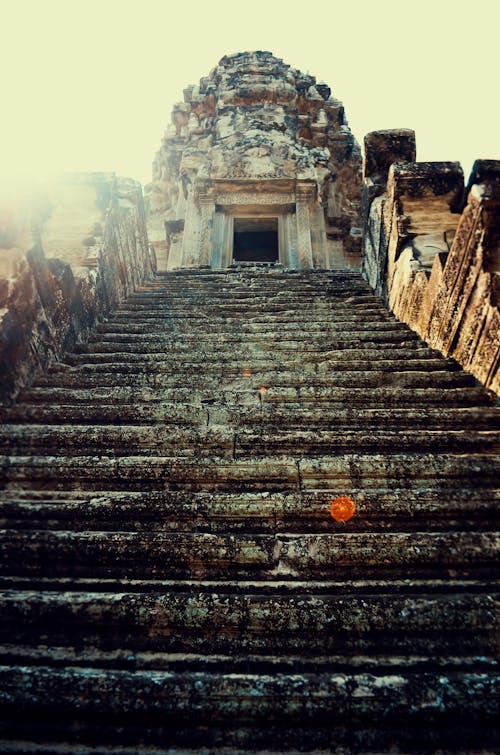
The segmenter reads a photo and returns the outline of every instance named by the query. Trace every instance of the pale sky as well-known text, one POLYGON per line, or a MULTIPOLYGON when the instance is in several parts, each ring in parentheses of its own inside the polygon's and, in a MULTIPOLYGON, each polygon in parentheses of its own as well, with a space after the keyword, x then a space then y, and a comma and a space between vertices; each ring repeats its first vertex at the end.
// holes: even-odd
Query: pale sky
POLYGON ((499 42, 500 0, 414 0, 317 0, 297 3, 292 0, 175 0, 0 0, 1 60, 0 170, 4 187, 15 175, 34 178, 58 171, 112 171, 148 182, 151 175, 151 163, 169 119, 173 103, 182 99, 182 89, 208 74, 224 54, 255 49, 269 50, 289 64, 329 83, 335 96, 344 102, 349 123, 358 141, 370 130, 395 127, 415 128, 417 136, 417 160, 461 160, 466 177, 475 158, 500 159, 499 112, 499 42))

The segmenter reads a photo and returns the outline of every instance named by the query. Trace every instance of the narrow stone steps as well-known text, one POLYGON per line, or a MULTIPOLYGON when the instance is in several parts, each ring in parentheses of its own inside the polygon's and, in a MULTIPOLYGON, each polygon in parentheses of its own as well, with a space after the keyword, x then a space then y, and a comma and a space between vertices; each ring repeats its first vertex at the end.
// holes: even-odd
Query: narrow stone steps
MULTIPOLYGON (((110 491, 75 491, 71 493, 56 491, 14 491, 4 494, 0 503, 0 525, 24 529, 96 531, 116 530, 135 532, 148 531, 225 532, 332 532, 340 528, 330 517, 330 504, 335 495, 334 491, 316 491, 307 493, 191 493, 176 491, 164 491, 151 493, 110 491)), ((454 530, 480 525, 484 531, 495 527, 495 515, 500 493, 494 489, 467 488, 460 486, 443 490, 429 488, 401 489, 350 489, 349 493, 356 502, 356 516, 340 527, 342 532, 372 531, 411 531, 424 528, 432 531, 441 529, 454 530)))
POLYGON ((498 415, 485 392, 451 360, 443 359, 391 316, 356 273, 288 273, 279 268, 242 268, 221 273, 205 270, 171 272, 132 295, 66 363, 55 365, 13 405, 0 409, 0 556, 0 751, 54 752, 168 752, 292 753, 299 739, 313 752, 363 753, 413 751, 417 740, 426 752, 493 750, 498 608, 496 511, 500 468, 498 415), (345 494, 355 501, 355 514, 347 523, 336 522, 330 514, 331 500, 345 494))
POLYGON ((167 312, 160 316, 154 307, 150 312, 142 312, 139 322, 136 312, 116 311, 97 326, 96 333, 142 332, 152 329, 160 329, 177 335, 193 335, 202 332, 206 334, 213 334, 213 323, 217 322, 217 332, 229 336, 236 334, 252 335, 261 332, 271 334, 276 333, 277 328, 283 333, 290 334, 297 333, 310 334, 334 332, 342 328, 347 329, 353 325, 365 328, 371 324, 390 326, 398 322, 388 311, 376 309, 364 310, 362 314, 354 312, 350 308, 343 311, 337 311, 333 322, 331 316, 316 316, 312 319, 303 312, 293 321, 267 318, 263 315, 243 321, 233 318, 211 318, 208 312, 198 312, 192 311, 185 317, 173 317, 167 312))
POLYGON ((326 329, 345 323, 386 322, 396 322, 394 316, 381 307, 356 305, 337 306, 332 310, 321 310, 310 314, 303 308, 288 312, 271 314, 260 311, 254 314, 247 314, 243 320, 237 313, 233 316, 227 314, 219 315, 212 311, 210 305, 202 309, 187 307, 182 311, 177 311, 167 307, 160 309, 154 306, 141 309, 139 313, 124 303, 121 308, 110 314, 105 323, 125 325, 136 323, 155 323, 163 322, 165 327, 174 329, 179 332, 189 332, 201 329, 208 333, 214 322, 219 330, 229 332, 235 328, 240 332, 253 332, 260 329, 283 328, 284 332, 300 330, 313 332, 322 327, 326 329))
MULTIPOLYGON (((203 354, 211 353, 219 359, 224 360, 234 350, 248 356, 260 351, 264 353, 272 350, 276 358, 291 352, 310 352, 323 353, 345 348, 377 348, 378 336, 376 330, 356 333, 344 332, 330 339, 321 339, 320 344, 308 339, 281 341, 277 350, 275 341, 268 341, 256 339, 253 343, 243 340, 228 344, 222 341, 198 339, 193 343, 174 340, 168 335, 160 337, 154 335, 135 335, 112 338, 111 336, 79 345, 75 349, 75 353, 112 352, 117 351, 143 353, 160 353, 167 349, 173 354, 178 353, 203 354)), ((404 331, 396 331, 384 334, 384 349, 392 348, 394 344, 400 344, 407 348, 418 348, 420 344, 416 338, 404 331)))
POLYGON ((107 404, 89 399, 87 403, 63 404, 56 406, 47 406, 42 403, 20 403, 0 409, 0 420, 4 423, 64 424, 73 423, 81 425, 178 424, 182 426, 237 425, 242 428, 257 426, 265 427, 276 424, 282 429, 307 427, 311 429, 354 430, 400 430, 422 428, 432 430, 466 430, 472 427, 476 430, 489 430, 494 427, 498 416, 497 409, 486 407, 451 407, 445 415, 440 408, 431 407, 380 409, 381 408, 337 409, 333 414, 318 406, 294 402, 260 401, 260 394, 251 405, 230 406, 222 402, 214 404, 199 400, 190 402, 156 401, 115 404, 107 404))
POLYGON ((336 456, 308 458, 282 456, 272 457, 198 459, 152 456, 70 456, 58 455, 0 456, 0 472, 6 488, 11 490, 29 483, 30 488, 44 486, 51 490, 78 489, 84 484, 88 490, 141 490, 145 484, 149 490, 229 491, 290 490, 302 491, 324 489, 337 494, 349 494, 350 487, 387 487, 388 481, 393 488, 414 489, 433 485, 445 495, 448 488, 463 485, 480 488, 497 486, 500 470, 500 459, 494 455, 479 453, 471 455, 462 454, 413 452, 409 454, 346 453, 336 456))
POLYGON ((251 322, 253 318, 261 322, 263 307, 269 321, 287 320, 292 321, 303 319, 309 321, 314 320, 316 316, 323 318, 329 317, 334 321, 337 310, 346 314, 353 307, 356 313, 362 313, 365 309, 371 310, 381 303, 374 297, 345 298, 337 302, 333 301, 311 304, 311 308, 306 308, 307 299, 302 303, 295 301, 277 301, 245 303, 233 303, 229 300, 213 301, 208 297, 204 305, 200 302, 191 305, 187 302, 161 303, 156 303, 145 301, 128 302, 117 309, 117 314, 134 313, 137 319, 141 318, 143 314, 165 315, 171 318, 201 316, 208 318, 222 318, 226 317, 242 322, 251 322), (344 304, 343 310, 340 303, 344 304))
POLYGON ((433 654, 454 655, 457 650, 449 633, 455 632, 464 650, 475 648, 475 657, 450 658, 451 667, 495 669, 496 631, 498 599, 492 595, 472 590, 461 594, 435 593, 366 595, 355 591, 347 594, 309 593, 306 584, 297 582, 292 593, 262 593, 248 589, 234 592, 226 588, 199 593, 180 588, 169 592, 113 592, 52 591, 12 590, 0 594, 0 609, 4 618, 0 627, 0 665, 8 661, 45 663, 51 661, 79 666, 93 662, 104 667, 162 668, 189 668, 199 662, 199 657, 190 658, 188 654, 206 653, 204 666, 232 667, 236 673, 250 664, 278 671, 290 666, 307 669, 313 663, 319 668, 336 670, 346 663, 345 654, 350 657, 349 664, 362 664, 355 656, 377 654, 371 659, 374 671, 384 663, 388 667, 430 667, 433 654), (43 641, 49 632, 52 639, 52 648, 43 641), (224 653, 230 654, 225 660, 214 656, 224 653))
POLYGON ((68 591, 100 593, 109 592, 151 594, 182 593, 189 591, 193 594, 218 593, 231 594, 286 595, 293 596, 297 594, 320 595, 380 595, 389 594, 414 595, 427 594, 432 595, 470 593, 487 595, 497 592, 498 580, 490 578, 456 578, 452 582, 446 574, 424 578, 416 576, 412 578, 364 579, 308 579, 303 581, 277 577, 271 581, 256 579, 159 579, 121 578, 113 579, 68 577, 59 575, 55 577, 42 576, 36 578, 0 574, 0 583, 6 595, 14 591, 42 591, 46 595, 68 591))
POLYGON ((115 578, 123 577, 148 578, 247 578, 272 579, 276 577, 297 579, 322 578, 433 577, 444 573, 463 578, 486 577, 495 565, 498 553, 498 536, 494 533, 478 531, 458 532, 441 532, 313 533, 237 534, 165 532, 32 531, 0 531, 0 553, 6 565, 3 573, 14 575, 55 576, 62 573, 68 576, 115 578))
MULTIPOLYGON (((293 409, 298 405, 308 407, 316 405, 324 413, 336 412, 348 405, 351 409, 384 407, 388 409, 396 408, 442 407, 444 403, 448 407, 490 407, 490 401, 482 388, 439 388, 433 387, 431 391, 426 388, 413 388, 410 393, 403 387, 373 388, 368 392, 363 388, 335 388, 318 385, 313 386, 301 381, 295 386, 268 387, 265 396, 266 406, 272 403, 288 406, 293 409)), ((216 394, 204 385, 200 388, 173 387, 163 388, 156 386, 133 387, 128 385, 117 387, 116 382, 108 386, 100 384, 85 388, 81 387, 83 381, 80 375, 80 382, 74 381, 78 387, 52 385, 49 379, 45 387, 41 378, 36 382, 41 384, 22 393, 22 402, 32 402, 35 407, 45 403, 51 404, 55 402, 66 405, 79 406, 99 402, 107 405, 122 406, 145 402, 159 407, 164 401, 179 404, 201 402, 213 405, 216 401, 229 406, 259 406, 262 398, 257 386, 249 387, 246 381, 229 388, 227 383, 219 384, 216 394)))
POLYGON ((236 716, 241 724, 253 722, 259 728, 265 719, 268 723, 288 721, 290 727, 298 716, 303 724, 324 720, 325 714, 334 719, 356 720, 360 716, 382 720, 415 718, 422 724, 433 720, 433 709, 441 710, 440 699, 447 698, 447 715, 456 716, 465 708, 476 721, 496 715, 495 682, 487 673, 473 671, 457 675, 448 666, 437 663, 434 671, 389 671, 385 666, 378 672, 363 673, 359 670, 320 673, 313 668, 309 672, 261 674, 193 671, 189 672, 114 670, 88 668, 29 666, 18 669, 0 668, 0 702, 14 710, 23 710, 23 719, 30 719, 32 710, 45 711, 46 724, 55 719, 63 720, 76 709, 82 722, 97 715, 101 719, 113 721, 118 713, 131 726, 135 718, 138 726, 147 714, 157 726, 169 724, 167 731, 193 720, 199 723, 232 722, 236 716), (424 709, 427 715, 417 715, 424 709))
MULTIPOLYGON (((425 361, 424 367, 435 365, 443 369, 457 370, 457 364, 452 360, 446 360, 431 350, 425 347, 407 347, 392 344, 388 349, 384 344, 378 348, 359 348, 349 345, 342 349, 331 349, 318 355, 315 359, 312 353, 303 362, 305 370, 310 363, 329 365, 332 372, 338 364, 342 370, 351 363, 361 362, 370 370, 373 363, 377 367, 378 361, 391 365, 391 370, 397 369, 399 363, 409 363, 417 365, 419 361, 425 361)), ((66 364, 73 365, 115 362, 119 365, 125 361, 130 364, 135 363, 143 364, 145 368, 153 368, 156 364, 160 367, 169 362, 169 350, 151 356, 147 354, 123 352, 119 347, 113 353, 68 354, 63 362, 54 364, 50 370, 64 370, 66 364)), ((205 353, 202 360, 204 369, 210 362, 205 353)), ((229 360, 219 363, 220 369, 224 368, 229 360)), ((180 361, 177 356, 174 363, 178 365, 180 361)), ((249 362, 247 353, 244 361, 249 362)))
MULTIPOLYGON (((307 383, 309 391, 316 389, 330 391, 333 399, 336 390, 349 387, 353 391, 357 389, 402 389, 456 389, 474 385, 474 380, 468 373, 443 371, 418 371, 386 372, 380 370, 321 372, 311 369, 307 383)), ((34 386, 41 387, 89 389, 116 386, 118 376, 112 371, 97 371, 81 370, 77 368, 55 372, 39 377, 34 386)), ((205 390, 212 384, 213 391, 239 388, 246 392, 252 392, 248 385, 248 379, 243 376, 244 365, 250 363, 256 369, 253 361, 249 360, 231 364, 227 374, 222 368, 220 376, 203 373, 198 364, 186 363, 185 370, 193 376, 185 381, 192 391, 205 390)), ((158 389, 165 388, 178 389, 180 399, 183 388, 177 388, 182 383, 176 370, 166 372, 142 371, 120 374, 121 389, 151 387, 158 389)), ((304 369, 301 380, 299 374, 292 374, 285 364, 282 371, 277 370, 269 374, 268 364, 263 364, 258 374, 261 387, 266 388, 265 400, 272 399, 272 395, 279 397, 282 389, 302 390, 308 375, 304 369)), ((254 393, 259 388, 253 388, 254 393)))
POLYGON ((427 450, 438 447, 441 452, 471 453, 476 450, 493 453, 500 449, 500 430, 494 431, 406 429, 388 430, 373 429, 359 431, 348 429, 341 431, 294 429, 286 432, 279 425, 258 431, 222 425, 217 425, 201 428, 166 425, 95 425, 55 424, 13 425, 5 424, 0 432, 0 452, 27 455, 54 454, 61 448, 75 455, 145 455, 149 457, 163 456, 200 458, 214 456, 241 457, 285 454, 301 458, 306 454, 315 455, 377 451, 392 453, 427 450))
MULTIPOLYGON (((342 656, 333 652, 329 654, 316 654, 313 661, 303 648, 300 655, 294 654, 293 650, 276 656, 250 651, 235 657, 224 650, 207 654, 201 652, 188 652, 136 650, 127 652, 85 647, 80 652, 72 647, 57 646, 52 648, 42 644, 35 648, 5 643, 0 646, 1 665, 15 660, 35 666, 43 666, 49 662, 76 668, 92 665, 103 670, 122 667, 131 670, 146 670, 191 671, 201 664, 206 672, 228 672, 231 667, 235 673, 285 673, 290 671, 310 673, 321 672, 336 673, 350 669, 363 669, 369 672, 400 672, 404 669, 407 673, 429 670, 433 664, 432 656, 426 650, 408 656, 401 647, 399 657, 390 656, 387 651, 376 654, 365 653, 351 658, 348 664, 342 656)), ((450 647, 440 660, 440 668, 456 673, 461 671, 491 673, 497 671, 498 663, 492 655, 456 657, 450 647)))
MULTIPOLYGON (((197 369, 205 374, 213 373, 220 376, 222 372, 228 372, 227 362, 222 365, 216 361, 187 364, 182 361, 165 358, 159 354, 157 358, 144 355, 115 352, 110 354, 104 353, 70 355, 64 362, 52 365, 47 371, 49 375, 68 372, 68 366, 77 367, 80 371, 95 372, 105 372, 111 369, 117 374, 128 373, 161 373, 175 369, 176 373, 183 373, 197 369)), ((387 359, 379 352, 376 358, 370 361, 345 357, 337 362, 333 360, 308 362, 314 365, 317 372, 373 371, 377 370, 387 372, 414 371, 419 372, 444 370, 457 372, 459 368, 455 362, 432 358, 399 358, 387 359)), ((304 363, 294 368, 299 374, 308 368, 308 364, 304 363)), ((271 380, 276 373, 272 368, 265 371, 260 368, 271 380)), ((244 377, 242 370, 235 367, 232 374, 244 377)), ((181 386, 185 375, 179 374, 179 383, 181 386)), ((253 374, 251 370, 247 378, 251 379, 253 374)), ((290 371, 295 371, 291 366, 290 371)), ((300 376, 295 375, 295 380, 300 376)))
POLYGON ((166 322, 150 321, 135 325, 127 324, 114 326, 109 323, 100 327, 99 331, 90 336, 89 343, 104 341, 104 342, 141 341, 153 340, 160 337, 164 340, 171 340, 175 335, 175 343, 196 346, 198 342, 223 346, 228 346, 237 343, 251 346, 257 344, 270 342, 281 344, 303 342, 321 345, 337 335, 345 335, 346 331, 353 335, 368 333, 379 333, 383 334, 404 333, 408 339, 408 331, 404 324, 390 321, 377 323, 368 321, 347 324, 347 320, 342 326, 323 328, 318 327, 314 330, 300 327, 279 333, 272 329, 255 326, 251 331, 248 327, 244 330, 226 328, 214 330, 213 325, 203 333, 187 330, 179 334, 174 327, 171 332, 166 322))

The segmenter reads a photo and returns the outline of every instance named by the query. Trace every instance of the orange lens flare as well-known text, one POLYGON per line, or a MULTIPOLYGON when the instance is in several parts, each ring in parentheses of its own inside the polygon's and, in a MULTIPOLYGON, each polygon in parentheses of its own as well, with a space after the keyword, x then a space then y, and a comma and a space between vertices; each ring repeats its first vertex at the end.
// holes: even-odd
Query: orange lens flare
POLYGON ((250 369, 243 369, 241 375, 246 378, 250 378, 252 374, 250 369))
POLYGON ((354 515, 356 508, 354 501, 350 498, 346 496, 340 496, 333 500, 332 501, 330 507, 330 515, 338 522, 346 522, 354 515))

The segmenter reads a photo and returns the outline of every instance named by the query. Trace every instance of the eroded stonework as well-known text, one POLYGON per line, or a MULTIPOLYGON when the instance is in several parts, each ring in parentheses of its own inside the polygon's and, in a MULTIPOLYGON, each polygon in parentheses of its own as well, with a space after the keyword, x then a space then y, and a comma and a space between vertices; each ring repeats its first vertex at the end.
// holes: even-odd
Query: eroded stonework
POLYGON ((343 267, 359 263, 360 234, 361 152, 346 122, 342 103, 331 96, 330 88, 309 75, 292 68, 267 51, 225 56, 209 76, 184 91, 184 102, 174 105, 172 118, 154 162, 152 183, 146 189, 149 238, 155 249, 160 270, 208 265, 223 269, 235 261, 259 261, 280 262, 291 268, 320 268, 343 267), (268 242, 274 247, 262 252, 262 245, 268 242), (239 243, 245 248, 239 258, 239 243))
POLYGON ((363 247, 363 272, 366 279, 401 321, 408 323, 429 345, 454 358, 486 386, 496 393, 500 393, 500 320, 498 306, 499 272, 500 184, 500 162, 488 160, 476 160, 466 189, 460 163, 442 162, 415 162, 415 137, 410 130, 376 131, 365 138, 365 181, 363 201, 364 226, 363 247))

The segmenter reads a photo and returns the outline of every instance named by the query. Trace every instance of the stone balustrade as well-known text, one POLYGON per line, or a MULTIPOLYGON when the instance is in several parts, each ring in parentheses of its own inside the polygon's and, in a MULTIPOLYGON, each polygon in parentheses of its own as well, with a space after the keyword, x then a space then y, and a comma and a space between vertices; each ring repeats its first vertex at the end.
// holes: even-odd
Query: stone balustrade
POLYGON ((466 190, 462 170, 458 163, 414 163, 415 145, 413 132, 406 130, 372 132, 365 140, 363 274, 376 292, 380 294, 399 319, 408 324, 433 347, 454 358, 487 387, 500 393, 499 363, 500 359, 500 318, 498 309, 500 228, 500 161, 476 160, 466 190))

